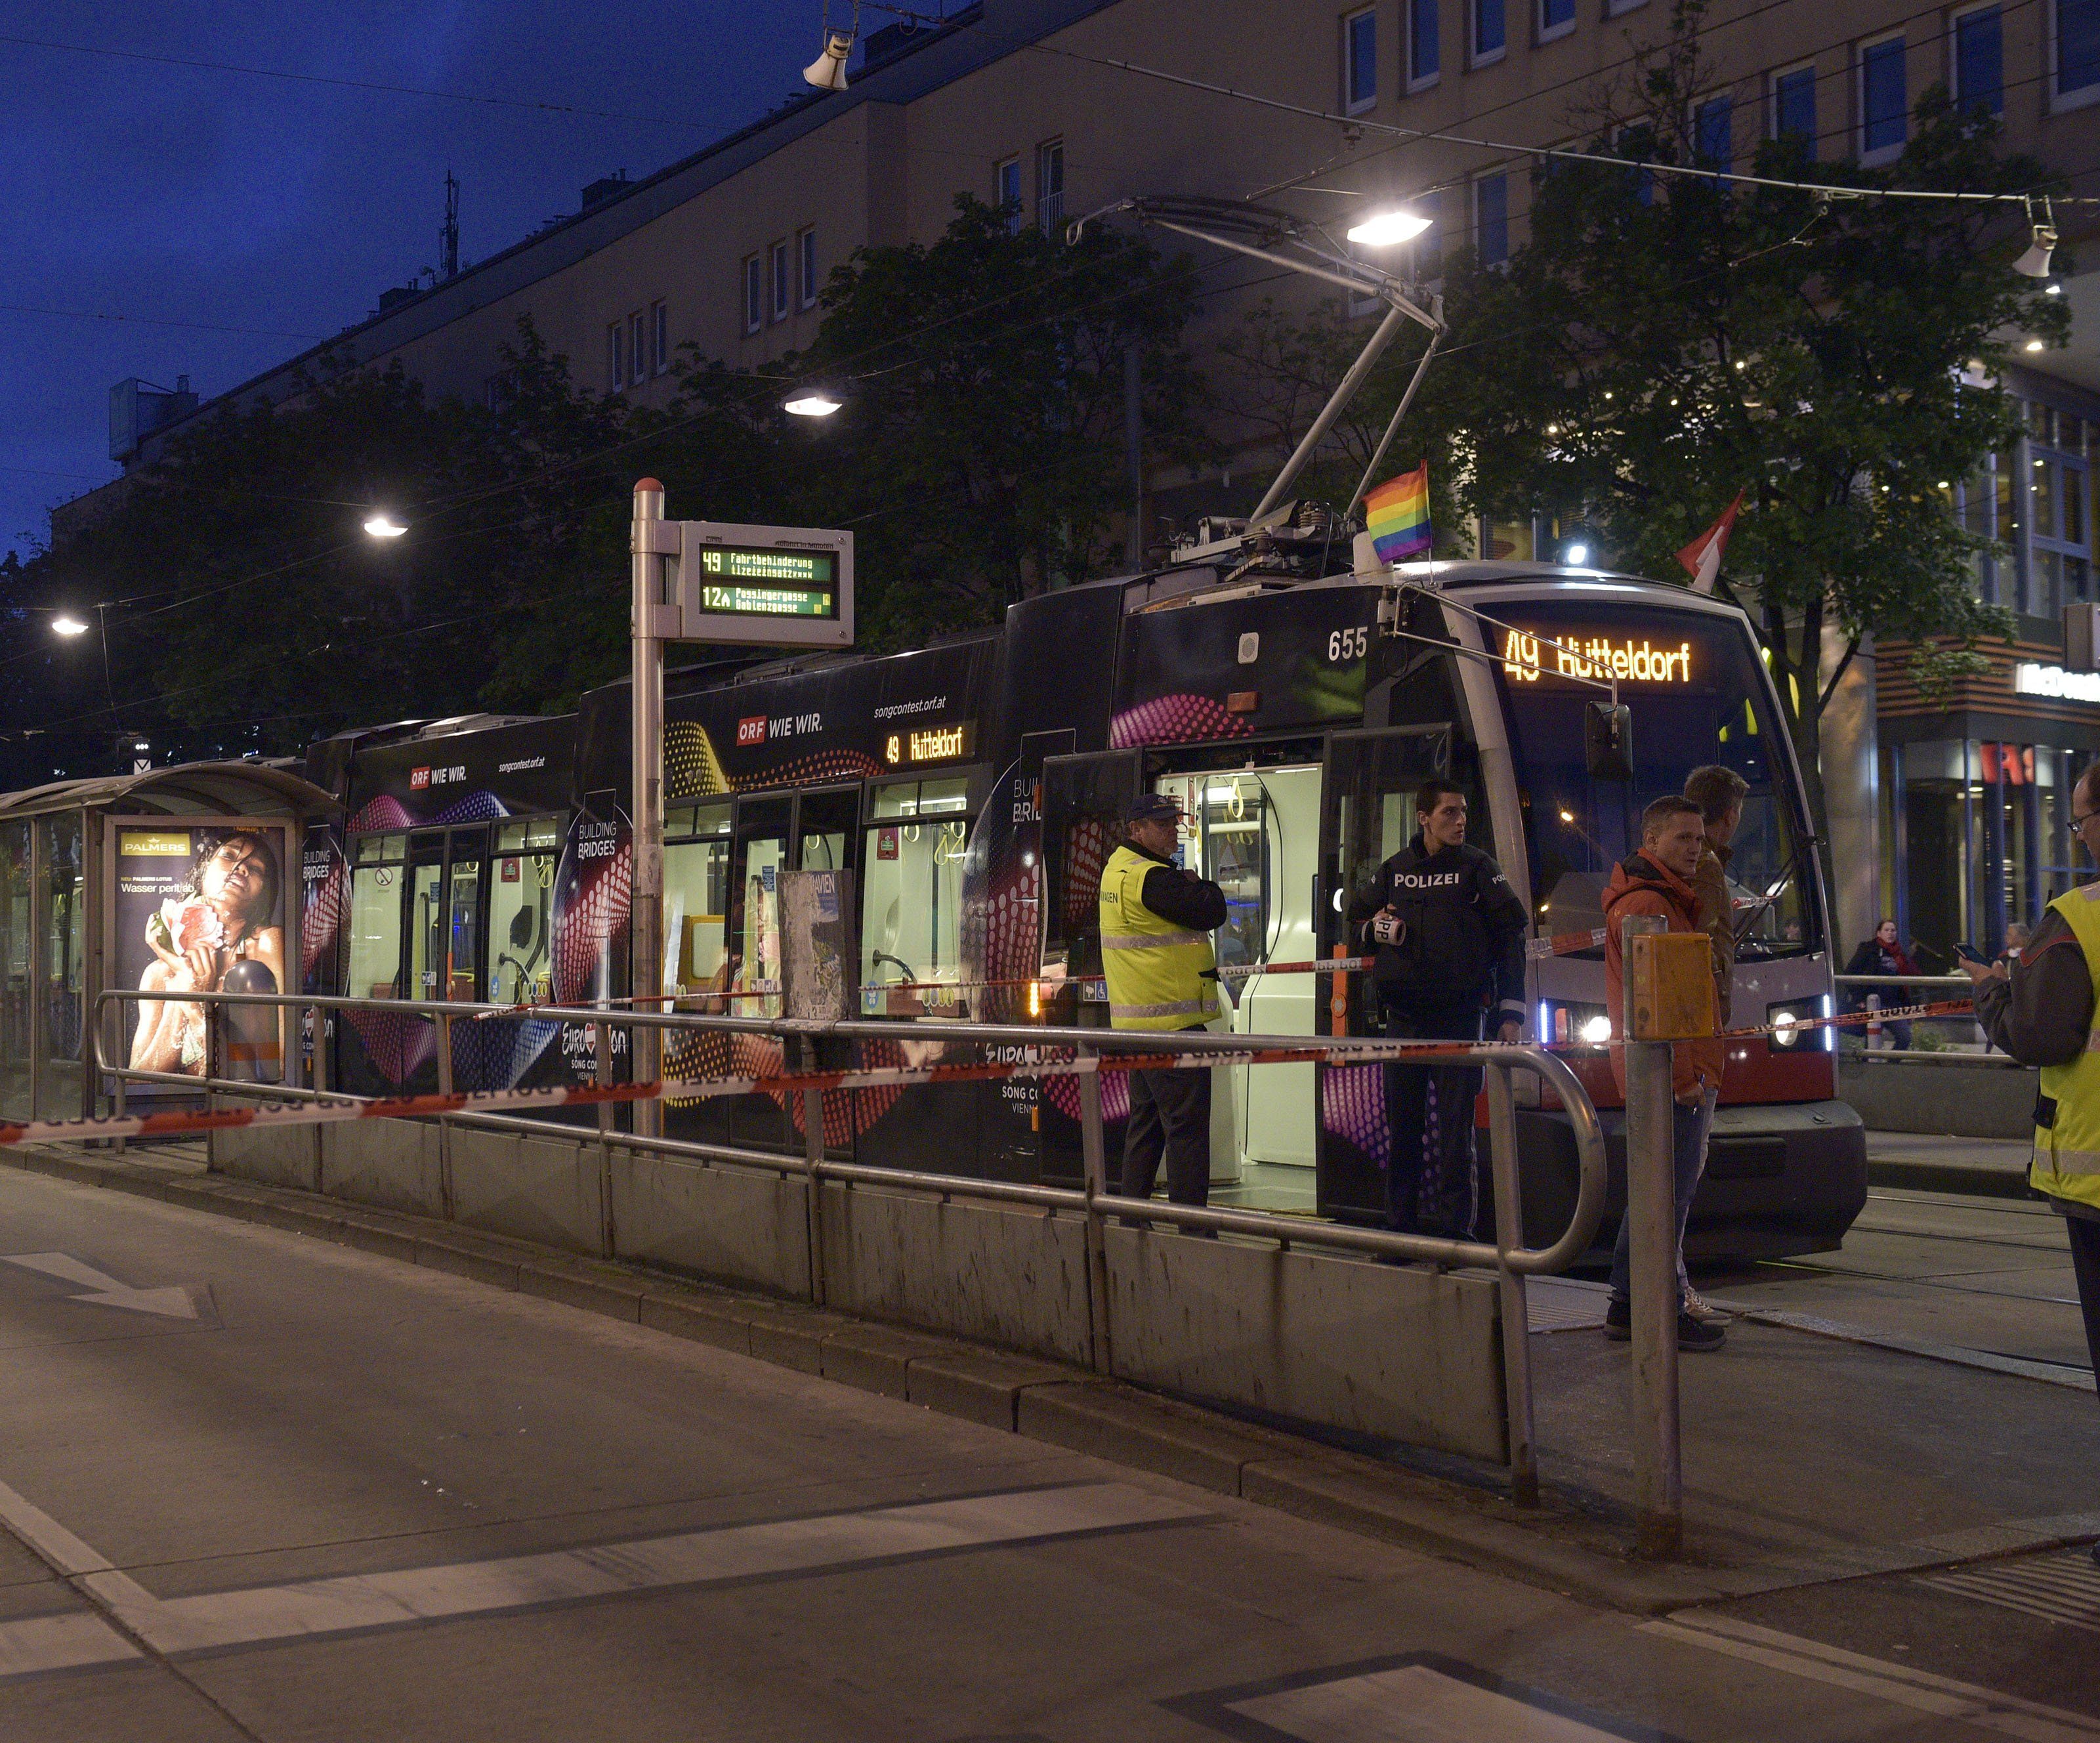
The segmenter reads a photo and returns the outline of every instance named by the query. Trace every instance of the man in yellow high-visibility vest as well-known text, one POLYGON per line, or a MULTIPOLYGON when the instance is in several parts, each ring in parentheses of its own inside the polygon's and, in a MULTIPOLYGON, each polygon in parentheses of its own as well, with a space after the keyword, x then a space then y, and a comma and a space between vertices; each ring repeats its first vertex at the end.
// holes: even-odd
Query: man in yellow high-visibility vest
MULTIPOLYGON (((2100 881, 2071 889, 2053 900, 2018 956, 2008 963, 1987 964, 1981 951, 1962 956, 1960 964, 1974 985, 1974 1010, 1988 1039, 2020 1063, 2040 1066, 2030 1183, 2063 1216, 2091 1359, 2100 1366, 2100 881)), ((2100 862, 2100 761, 2089 766, 2071 788, 2070 823, 2088 854, 2100 862)))
MULTIPOLYGON (((1102 872, 1099 902, 1101 942, 1112 1028, 1167 1032, 1204 1026, 1221 1008, 1211 932, 1227 920, 1227 903, 1220 887, 1174 863, 1181 814, 1173 798, 1156 792, 1139 798, 1127 814, 1127 838, 1110 857, 1102 872)), ((1211 1073, 1209 1069, 1132 1070, 1120 1190, 1127 1198, 1150 1198, 1163 1154, 1171 1202, 1196 1205, 1207 1203, 1210 1173, 1211 1073)))

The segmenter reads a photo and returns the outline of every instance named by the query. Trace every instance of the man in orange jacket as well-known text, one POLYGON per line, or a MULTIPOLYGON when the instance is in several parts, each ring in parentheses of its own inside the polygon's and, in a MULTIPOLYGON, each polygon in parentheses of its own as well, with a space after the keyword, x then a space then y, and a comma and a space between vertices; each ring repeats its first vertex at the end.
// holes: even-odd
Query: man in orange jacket
MULTIPOLYGON (((1671 932, 1700 932, 1701 907, 1693 881, 1706 842, 1701 806, 1676 794, 1650 802, 1642 815, 1642 847, 1615 869, 1604 894, 1608 1003, 1613 1037, 1622 1042, 1626 1033, 1622 920, 1628 916, 1660 916, 1671 932)), ((1722 1075, 1724 1044, 1718 1038, 1676 1043, 1673 1052, 1673 1111, 1676 1259, 1681 1304, 1689 1286, 1683 1261, 1683 1237, 1722 1075)), ((1604 1335, 1616 1341, 1630 1339, 1630 1216, 1621 1220, 1612 1262, 1604 1335)), ((1720 1326, 1696 1320, 1680 1305, 1677 1334, 1680 1349, 1700 1351, 1718 1348, 1727 1335, 1720 1326)), ((1626 1084, 1624 1048, 1612 1048, 1612 1068, 1622 1096, 1626 1084)))

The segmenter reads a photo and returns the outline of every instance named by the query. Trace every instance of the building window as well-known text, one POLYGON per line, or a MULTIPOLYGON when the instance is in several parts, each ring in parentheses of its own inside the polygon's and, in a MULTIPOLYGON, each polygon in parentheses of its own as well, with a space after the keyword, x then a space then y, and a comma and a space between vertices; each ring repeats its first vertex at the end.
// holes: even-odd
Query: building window
POLYGON ((629 378, 632 383, 638 385, 644 380, 648 366, 647 331, 645 315, 638 310, 629 317, 629 378))
POLYGON ((800 281, 799 307, 805 311, 814 307, 819 297, 816 231, 812 227, 801 231, 797 240, 800 281))
POLYGON ((1732 161, 1732 101, 1725 96, 1711 99, 1698 106, 1694 115, 1694 149, 1696 160, 1705 166, 1727 168, 1732 161))
POLYGON ((1510 253, 1507 201, 1508 178, 1505 173, 1482 176, 1474 183, 1476 236, 1479 259, 1485 267, 1506 264, 1510 253))
POLYGON ((783 240, 772 245, 770 253, 772 293, 771 317, 776 322, 785 319, 789 312, 792 282, 790 245, 783 240))
POLYGON ((1538 39, 1542 42, 1555 39, 1572 31, 1576 21, 1575 0, 1538 0, 1537 31, 1538 39))
POLYGON ((1037 219, 1041 233, 1053 239, 1058 235, 1063 223, 1065 184, 1065 155, 1062 140, 1051 140, 1039 145, 1036 154, 1037 219))
POLYGON ((1343 22, 1343 94, 1348 113, 1355 113, 1367 110, 1375 104, 1377 91, 1376 38, 1376 11, 1367 8, 1347 16, 1343 22))
POLYGON ((2074 107, 2100 98, 2100 0, 2053 0, 2054 92, 2056 107, 2074 107))
POLYGON ((1953 20, 1950 73, 1952 95, 1958 109, 1996 116, 2002 114, 2004 90, 2001 15, 2000 7, 1994 4, 1957 15, 1953 20))
POLYGON ((1410 90, 1418 89, 1435 82, 1440 75, 1440 60, 1439 0, 1405 0, 1405 14, 1408 27, 1408 80, 1410 90))
POLYGON ((2020 556, 2019 523, 2014 508, 2018 455, 2010 451, 1987 457, 1974 474, 1949 487, 1949 504, 1961 525, 1979 540, 2003 544, 2012 548, 2012 555, 2005 559, 1980 551, 1974 558, 1979 597, 1987 602, 2019 607, 2018 566, 2020 556))
POLYGON ((1506 42, 1504 0, 1471 0, 1472 24, 1471 51, 1471 64, 1478 65, 1497 60, 1505 52, 1506 42))
POLYGON ((2079 417, 2032 402, 2028 404, 2028 513, 2032 611, 2036 615, 2055 617, 2064 605, 2093 600, 2091 503, 2087 449, 2093 426, 2079 417))
POLYGON ((760 257, 755 254, 746 258, 743 265, 743 324, 746 335, 756 334, 761 328, 763 319, 763 287, 762 267, 760 257))
POLYGON ((1908 107, 1905 39, 1898 35, 1860 46, 1858 66, 1858 106, 1860 118, 1860 151, 1863 162, 1883 162, 1899 153, 1907 137, 1908 107))
POLYGON ((653 373, 660 375, 668 372, 670 366, 667 302, 660 299, 653 304, 651 311, 651 349, 653 373))
POLYGON ((1009 234, 1018 234, 1021 224, 1023 205, 1021 161, 1017 157, 1000 161, 995 168, 995 205, 1005 216, 1009 234))
POLYGON ((1810 157, 1815 155, 1815 73, 1813 66, 1805 66, 1773 74, 1771 83, 1771 131, 1774 139, 1795 139, 1802 142, 1810 157))
POLYGON ((608 392, 619 392, 624 384, 624 322, 614 321, 607 329, 607 379, 608 392))

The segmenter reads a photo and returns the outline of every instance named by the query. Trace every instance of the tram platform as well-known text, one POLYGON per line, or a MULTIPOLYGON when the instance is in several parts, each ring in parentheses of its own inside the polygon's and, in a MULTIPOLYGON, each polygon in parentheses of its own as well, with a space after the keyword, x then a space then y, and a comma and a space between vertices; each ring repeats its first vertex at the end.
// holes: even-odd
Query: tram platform
MULTIPOLYGON (((2005 1207, 2010 1228, 1965 1234, 1954 1205, 1948 1236, 1904 1233, 1937 1202, 1898 1194, 1878 1207, 1882 1231, 1839 1281, 1854 1293, 1819 1315, 1807 1267, 1774 1267, 1701 1285, 1742 1312, 1723 1352, 1684 1360, 1682 1377, 1688 1554, 1667 1568, 1629 1560, 1632 1489, 1627 1350, 1597 1335, 1602 1292, 1581 1280, 1550 1280, 1533 1291, 1538 1439, 1548 1503, 1533 1511, 1511 1505, 1497 1468, 1361 1440, 1304 1437, 1279 1424, 1173 1401, 1074 1369, 787 1303, 748 1297, 430 1221, 206 1174, 193 1147, 161 1145, 117 1156, 71 1150, 6 1152, 14 1166, 347 1244, 697 1339, 1048 1442, 1507 1573, 1622 1609, 1650 1612, 1869 1576, 1942 1569, 2100 1537, 2100 1418, 2090 1372, 2051 1355, 2055 1332, 2008 1350, 2000 1321, 1906 1322, 1897 1249, 1916 1238, 1965 1240, 1975 1248, 1936 1254, 1942 1275, 1990 1261, 1979 1310, 2061 1317, 2060 1238, 2040 1207, 2005 1207), (1882 1317, 1862 1310, 1860 1291, 1877 1289, 1882 1317)), ((1912 1265, 1915 1299, 1939 1287, 1912 1265)))

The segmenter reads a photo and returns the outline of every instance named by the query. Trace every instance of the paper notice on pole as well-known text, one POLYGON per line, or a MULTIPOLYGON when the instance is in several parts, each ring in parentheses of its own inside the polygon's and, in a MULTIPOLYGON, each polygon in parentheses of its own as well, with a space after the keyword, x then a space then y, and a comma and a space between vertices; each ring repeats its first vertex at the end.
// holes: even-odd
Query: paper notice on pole
POLYGON ((851 875, 845 871, 781 872, 779 879, 783 1015, 807 1021, 836 1021, 854 1013, 851 1004, 857 961, 853 937, 851 875))

